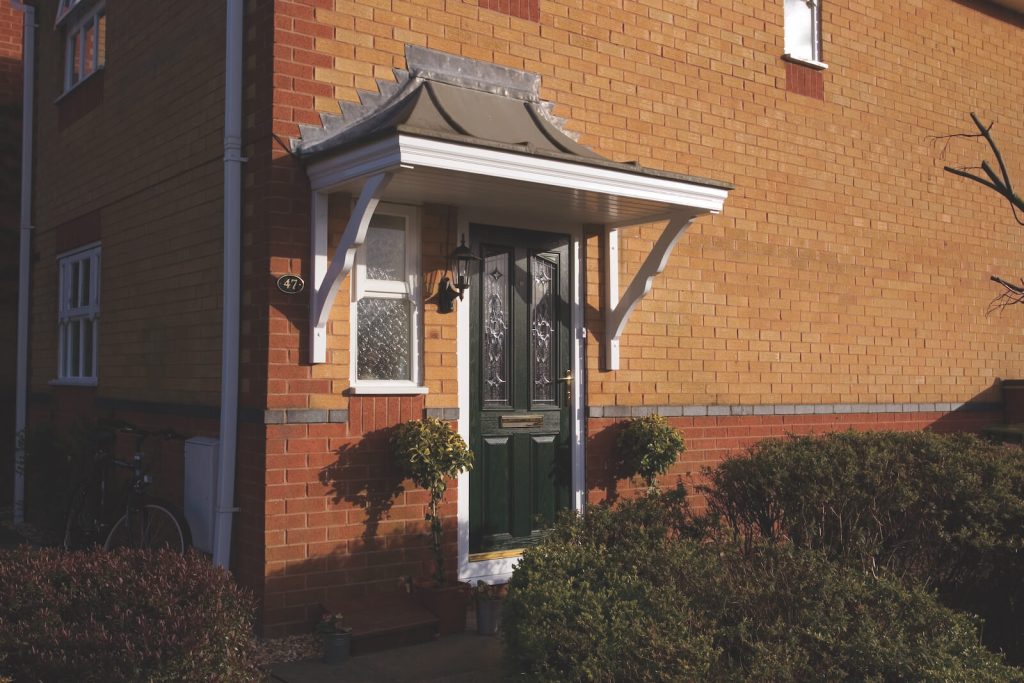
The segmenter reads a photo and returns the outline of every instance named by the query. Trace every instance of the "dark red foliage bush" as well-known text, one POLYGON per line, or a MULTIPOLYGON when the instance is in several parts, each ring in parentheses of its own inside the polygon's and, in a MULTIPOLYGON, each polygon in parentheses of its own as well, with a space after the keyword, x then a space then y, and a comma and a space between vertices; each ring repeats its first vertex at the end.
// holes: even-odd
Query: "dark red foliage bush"
POLYGON ((16 681, 253 681, 261 677, 253 659, 255 643, 252 628, 254 601, 224 572, 199 555, 131 550, 77 552, 24 548, 0 552, 0 679, 6 674, 16 681))

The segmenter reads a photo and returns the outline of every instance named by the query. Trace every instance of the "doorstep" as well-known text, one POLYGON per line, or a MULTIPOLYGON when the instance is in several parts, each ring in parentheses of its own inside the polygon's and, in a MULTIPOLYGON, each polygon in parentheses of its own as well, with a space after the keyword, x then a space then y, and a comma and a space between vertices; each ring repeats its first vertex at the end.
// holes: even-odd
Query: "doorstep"
POLYGON ((316 659, 275 665, 271 667, 270 681, 277 683, 445 683, 499 683, 502 679, 502 650, 500 638, 495 636, 481 636, 468 632, 447 636, 430 642, 353 657, 340 664, 326 665, 316 659))

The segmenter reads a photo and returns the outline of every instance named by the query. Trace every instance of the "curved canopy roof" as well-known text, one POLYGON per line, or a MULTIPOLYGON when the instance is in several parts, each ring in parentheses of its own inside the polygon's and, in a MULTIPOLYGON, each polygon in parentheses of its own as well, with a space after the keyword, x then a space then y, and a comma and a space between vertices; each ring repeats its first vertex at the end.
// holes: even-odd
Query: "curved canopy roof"
POLYGON ((602 224, 635 222, 659 218, 683 210, 698 213, 719 211, 731 185, 717 180, 669 172, 611 160, 578 143, 561 120, 552 115, 553 104, 539 98, 540 78, 535 74, 408 45, 406 52, 408 71, 396 70, 396 81, 378 81, 378 93, 360 93, 360 104, 342 103, 343 115, 321 115, 323 126, 301 126, 301 138, 292 142, 294 152, 305 161, 313 187, 319 191, 356 191, 359 180, 379 171, 394 172, 387 198, 394 201, 427 202, 530 213, 532 206, 549 219, 602 224))

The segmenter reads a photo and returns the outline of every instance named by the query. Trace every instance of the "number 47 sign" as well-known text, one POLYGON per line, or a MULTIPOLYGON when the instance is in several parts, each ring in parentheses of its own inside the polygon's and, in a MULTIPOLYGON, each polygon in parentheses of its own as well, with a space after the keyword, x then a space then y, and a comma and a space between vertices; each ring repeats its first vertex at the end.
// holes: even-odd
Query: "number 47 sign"
POLYGON ((297 294, 303 291, 304 287, 304 281, 300 276, 288 274, 280 276, 277 280, 277 286, 280 291, 286 294, 297 294))

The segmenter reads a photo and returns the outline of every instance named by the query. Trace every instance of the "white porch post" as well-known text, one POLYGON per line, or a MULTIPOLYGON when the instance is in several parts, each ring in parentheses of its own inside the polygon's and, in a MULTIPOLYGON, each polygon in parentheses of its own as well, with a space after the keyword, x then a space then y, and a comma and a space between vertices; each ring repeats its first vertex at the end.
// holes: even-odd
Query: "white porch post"
POLYGON ((342 235, 341 240, 329 265, 327 261, 328 225, 327 194, 320 192, 314 192, 311 230, 312 268, 311 278, 310 363, 326 363, 326 327, 330 317, 330 312, 341 282, 351 270, 357 249, 364 243, 371 218, 392 176, 392 172, 384 172, 372 176, 366 181, 342 235))

